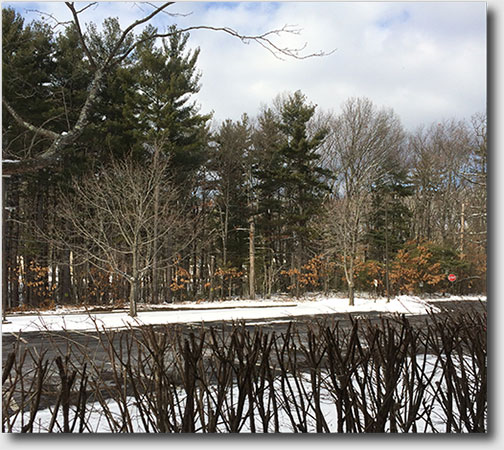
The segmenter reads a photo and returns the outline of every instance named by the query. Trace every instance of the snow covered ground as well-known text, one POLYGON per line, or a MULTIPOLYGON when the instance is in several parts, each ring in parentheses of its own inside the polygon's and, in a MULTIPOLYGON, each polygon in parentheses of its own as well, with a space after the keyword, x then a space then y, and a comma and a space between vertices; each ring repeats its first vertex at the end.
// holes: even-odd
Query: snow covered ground
POLYGON ((233 300, 222 302, 169 304, 153 307, 148 311, 140 311, 137 318, 131 318, 126 311, 95 313, 88 313, 82 310, 63 308, 53 311, 46 311, 42 313, 23 313, 7 315, 8 323, 2 325, 2 333, 11 333, 47 330, 71 330, 90 331, 98 329, 116 329, 140 325, 178 323, 202 323, 226 320, 255 320, 276 318, 286 320, 299 316, 341 313, 370 312, 396 313, 410 315, 425 314, 430 311, 436 311, 436 307, 430 303, 434 301, 477 300, 486 301, 485 296, 456 296, 437 298, 423 298, 412 296, 397 296, 387 303, 385 298, 372 299, 359 297, 355 299, 355 306, 348 306, 348 298, 317 296, 296 300, 279 297, 268 300, 233 300))

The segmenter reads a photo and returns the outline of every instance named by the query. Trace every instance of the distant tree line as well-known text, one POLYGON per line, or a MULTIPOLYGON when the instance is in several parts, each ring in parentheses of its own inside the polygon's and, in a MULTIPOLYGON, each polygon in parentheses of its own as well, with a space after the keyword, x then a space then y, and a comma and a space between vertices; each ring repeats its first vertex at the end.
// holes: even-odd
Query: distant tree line
POLYGON ((308 291, 348 290, 351 303, 356 290, 383 295, 438 292, 479 293, 486 292, 486 116, 477 113, 468 121, 449 120, 406 132, 392 109, 380 109, 367 98, 349 98, 338 115, 321 112, 299 91, 279 95, 256 116, 211 126, 211 114, 202 113, 196 102, 200 79, 197 64, 199 50, 188 49, 189 34, 172 27, 163 39, 150 39, 160 33, 151 25, 134 38, 124 35, 116 19, 106 19, 100 32, 95 25, 81 31, 76 21, 58 33, 42 20, 27 24, 13 9, 5 8, 3 12, 2 84, 3 92, 2 142, 4 166, 4 256, 7 266, 7 307, 42 307, 55 304, 130 304, 130 314, 135 315, 138 300, 152 303, 265 296, 287 291, 298 297, 308 291), (51 154, 51 164, 31 170, 6 170, 12 163, 36 161, 79 126, 65 146, 65 152, 51 154), (125 47, 124 58, 107 68, 87 109, 97 68, 116 51, 118 42, 125 47), (447 281, 448 272, 458 275, 455 283, 447 281))

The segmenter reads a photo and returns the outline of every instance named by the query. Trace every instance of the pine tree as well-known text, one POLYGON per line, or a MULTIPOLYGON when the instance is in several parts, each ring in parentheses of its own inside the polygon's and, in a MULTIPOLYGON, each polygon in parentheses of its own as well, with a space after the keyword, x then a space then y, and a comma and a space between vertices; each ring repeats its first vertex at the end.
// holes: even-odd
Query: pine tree
POLYGON ((376 182, 371 191, 371 209, 369 214, 368 225, 369 230, 366 238, 367 244, 367 258, 379 262, 383 270, 384 278, 380 284, 385 287, 386 298, 390 300, 391 291, 390 286, 390 265, 394 255, 410 237, 411 227, 411 213, 405 201, 414 192, 407 178, 406 170, 400 168, 396 167, 390 167, 383 177, 376 182))
POLYGON ((215 144, 211 150, 210 159, 208 166, 209 170, 213 175, 212 185, 215 190, 215 210, 217 214, 218 227, 220 231, 222 256, 221 261, 223 267, 239 267, 247 254, 246 239, 247 219, 249 215, 248 208, 248 166, 247 162, 251 145, 251 128, 248 117, 244 115, 241 121, 234 122, 229 119, 223 122, 214 137, 215 144))
MULTIPOLYGON (((291 253, 291 267, 299 270, 309 260, 309 247, 311 231, 309 227, 309 222, 320 210, 324 195, 328 193, 329 189, 325 181, 328 172, 319 165, 320 155, 317 151, 320 147, 328 133, 327 129, 323 128, 315 131, 312 136, 309 135, 308 124, 315 112, 315 106, 307 103, 307 99, 299 90, 284 100, 281 106, 279 127, 284 136, 284 141, 279 150, 282 166, 276 178, 282 187, 283 205, 283 214, 286 231, 292 240, 291 253)), ((295 295, 300 295, 298 289, 295 295)))
POLYGON ((372 187, 372 202, 368 222, 368 231, 366 240, 368 245, 367 252, 367 258, 384 263, 386 258, 391 258, 411 236, 411 218, 412 214, 405 200, 413 194, 413 189, 404 169, 392 170, 372 187), (385 247, 388 247, 388 256, 385 252, 385 247))
POLYGON ((28 129, 20 125, 4 106, 2 113, 2 150, 4 158, 17 159, 24 157, 26 153, 37 154, 45 146, 44 138, 33 133, 37 127, 44 125, 47 120, 51 118, 50 112, 51 106, 50 100, 54 92, 51 86, 51 75, 54 69, 54 64, 52 59, 54 51, 54 37, 50 28, 41 22, 34 21, 26 26, 23 18, 11 8, 4 8, 2 12, 2 95, 23 119, 33 124, 33 129, 28 129))
POLYGON ((278 115, 269 107, 263 110, 257 118, 257 123, 252 136, 253 148, 250 161, 251 167, 251 175, 254 181, 254 197, 256 204, 256 213, 255 217, 256 233, 261 249, 257 254, 263 258, 263 275, 266 297, 271 296, 273 290, 279 288, 276 284, 276 275, 286 262, 284 249, 286 237, 283 231, 284 221, 282 195, 282 186, 278 179, 278 175, 282 167, 282 161, 280 149, 284 141, 284 137, 280 129, 278 115))
MULTIPOLYGON (((52 116, 52 105, 51 100, 54 96, 52 77, 54 66, 54 59, 55 42, 53 33, 49 26, 37 21, 26 24, 21 16, 11 8, 4 8, 2 13, 2 95, 24 118, 35 126, 31 129, 24 128, 4 107, 2 117, 2 159, 17 160, 29 155, 38 155, 45 146, 45 138, 36 133, 36 127, 44 125, 52 116)), ((54 174, 45 171, 28 177, 6 177, 3 185, 4 191, 4 199, 12 209, 5 224, 4 239, 9 240, 3 260, 10 266, 3 269, 11 274, 13 280, 15 271, 19 269, 20 255, 26 267, 47 267, 50 250, 47 244, 39 240, 33 228, 46 230, 51 219, 48 205, 54 174)), ((7 292, 10 305, 16 305, 23 298, 24 302, 37 306, 44 300, 40 290, 32 282, 33 273, 27 269, 21 276, 23 281, 7 292)), ((47 271, 42 271, 38 282, 47 287, 48 283, 47 271)))
MULTIPOLYGON (((136 54, 137 61, 131 71, 129 80, 132 84, 128 90, 126 98, 126 119, 135 132, 137 146, 143 147, 143 143, 155 140, 164 143, 163 153, 170 157, 170 166, 180 182, 186 181, 189 176, 193 175, 206 160, 206 151, 207 133, 206 124, 211 115, 201 115, 192 96, 199 92, 199 74, 196 68, 199 50, 186 51, 189 33, 173 33, 170 38, 162 40, 161 46, 157 47, 153 41, 147 41, 138 48, 136 54)), ((148 27, 143 34, 147 36, 156 32, 156 28, 148 27)), ((176 32, 175 27, 171 27, 171 31, 176 32)))
POLYGON ((266 232, 277 229, 282 223, 281 212, 282 214, 282 201, 281 196, 282 190, 282 186, 279 180, 279 174, 282 168, 282 160, 280 149, 283 144, 284 138, 280 130, 279 120, 271 109, 266 109, 259 115, 253 137, 253 175, 257 180, 257 190, 259 201, 258 210, 260 218, 259 224, 266 232))
POLYGON ((267 109, 258 117, 258 127, 254 137, 254 176, 257 180, 258 218, 258 229, 264 241, 262 247, 266 249, 264 275, 267 279, 268 293, 272 288, 274 265, 279 270, 287 267, 300 269, 309 259, 310 221, 319 211, 324 196, 328 191, 326 180, 327 172, 321 167, 319 150, 328 132, 323 127, 311 132, 310 123, 314 115, 316 107, 308 103, 306 98, 299 90, 293 94, 276 99, 276 110, 267 109))

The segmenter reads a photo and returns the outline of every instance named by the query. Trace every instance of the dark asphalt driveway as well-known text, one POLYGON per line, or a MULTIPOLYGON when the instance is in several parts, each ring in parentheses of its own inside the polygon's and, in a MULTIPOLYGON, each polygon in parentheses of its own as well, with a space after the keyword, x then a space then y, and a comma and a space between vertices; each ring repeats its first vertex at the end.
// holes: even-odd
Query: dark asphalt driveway
MULTIPOLYGON (((94 332, 64 332, 55 331, 51 332, 31 332, 22 334, 21 345, 39 352, 46 351, 49 359, 60 355, 64 355, 69 344, 88 354, 92 359, 99 360, 107 358, 104 336, 100 333, 94 332)), ((377 321, 384 317, 394 317, 386 314, 373 312, 358 312, 341 314, 298 316, 294 320, 302 334, 304 325, 314 323, 318 320, 338 321, 341 329, 349 329, 351 325, 351 318, 365 318, 373 321, 377 321)), ((442 311, 438 315, 443 315, 451 312, 486 311, 486 302, 468 301, 437 301, 432 303, 442 311)), ((255 319, 243 321, 247 327, 261 326, 264 332, 274 332, 278 335, 285 331, 292 320, 282 317, 277 319, 271 318, 260 320, 255 319)), ((2 334, 2 366, 9 353, 13 351, 17 341, 17 337, 11 334, 2 334)), ((407 317, 411 324, 421 327, 429 319, 429 315, 411 315, 407 317)), ((122 330, 113 333, 113 339, 114 345, 119 345, 122 334, 136 332, 132 330, 122 330)), ((200 328, 201 324, 187 324, 181 325, 177 324, 172 326, 186 332, 195 328, 200 328)), ((218 329, 231 329, 232 323, 223 321, 221 322, 212 322, 212 326, 218 329)))

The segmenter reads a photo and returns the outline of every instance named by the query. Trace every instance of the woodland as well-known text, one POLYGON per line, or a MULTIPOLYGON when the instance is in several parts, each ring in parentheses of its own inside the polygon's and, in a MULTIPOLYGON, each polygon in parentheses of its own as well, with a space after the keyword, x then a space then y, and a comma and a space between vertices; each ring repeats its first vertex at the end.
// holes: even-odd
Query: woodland
MULTIPOLYGON (((199 48, 190 48, 190 31, 174 27, 162 32, 148 24, 140 33, 137 28, 168 7, 163 5, 122 31, 116 18, 107 19, 101 27, 80 27, 79 11, 70 3, 74 21, 56 29, 43 20, 27 23, 13 8, 2 9, 2 107, 4 311, 74 305, 126 306, 134 317, 139 303, 225 300, 231 298, 268 298, 283 292, 298 298, 309 292, 346 292, 351 305, 356 291, 379 295, 451 293, 455 294, 486 293, 487 116, 477 111, 465 120, 420 125, 414 132, 406 130, 394 110, 374 104, 371 98, 351 97, 333 112, 320 110, 302 91, 280 93, 255 116, 213 123, 211 114, 201 110, 197 100, 201 82, 198 67, 199 48), (447 274, 456 274, 456 282, 448 281, 447 274)), ((245 37, 230 29, 210 30, 256 41, 274 53, 289 51, 272 45, 268 35, 245 37)))

